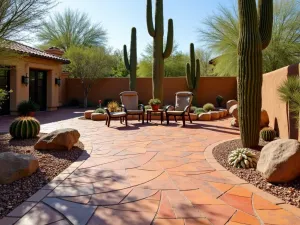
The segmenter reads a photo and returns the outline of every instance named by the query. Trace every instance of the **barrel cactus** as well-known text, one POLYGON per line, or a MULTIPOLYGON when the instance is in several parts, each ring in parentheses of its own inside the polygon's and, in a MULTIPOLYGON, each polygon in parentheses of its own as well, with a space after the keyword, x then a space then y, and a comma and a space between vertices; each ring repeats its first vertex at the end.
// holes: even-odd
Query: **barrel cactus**
POLYGON ((232 166, 236 167, 237 168, 245 168, 243 169, 255 168, 258 160, 255 154, 250 151, 249 149, 245 148, 238 148, 230 153, 228 157, 228 163, 232 166))
POLYGON ((17 138, 24 139, 33 138, 37 136, 39 134, 40 130, 40 125, 39 121, 32 117, 19 117, 14 120, 10 126, 10 133, 12 137, 17 138))
POLYGON ((239 22, 238 62, 238 99, 239 101, 238 110, 241 136, 243 147, 248 147, 257 146, 259 142, 260 120, 262 101, 262 75, 263 71, 262 66, 262 50, 268 46, 270 42, 272 33, 273 13, 273 0, 258 0, 258 11, 256 7, 256 0, 238 0, 239 22))
POLYGON ((260 135, 261 139, 263 139, 265 141, 273 141, 275 139, 276 135, 275 129, 274 131, 272 128, 266 127, 268 128, 264 128, 260 131, 260 135))
POLYGON ((152 98, 157 98, 163 100, 163 88, 164 72, 165 74, 164 67, 164 60, 168 58, 171 55, 173 47, 173 38, 174 34, 173 27, 173 20, 169 18, 168 25, 168 29, 166 46, 164 52, 163 49, 164 29, 163 6, 163 0, 156 0, 155 24, 153 23, 152 6, 152 0, 147 0, 147 26, 149 35, 153 37, 153 67, 152 71, 153 94, 152 98))

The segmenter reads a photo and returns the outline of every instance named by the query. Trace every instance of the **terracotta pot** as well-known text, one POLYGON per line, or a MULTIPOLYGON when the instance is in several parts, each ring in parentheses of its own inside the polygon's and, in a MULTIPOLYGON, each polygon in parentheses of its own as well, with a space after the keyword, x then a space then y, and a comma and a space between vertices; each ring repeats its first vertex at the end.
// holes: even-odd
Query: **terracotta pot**
POLYGON ((151 105, 153 111, 158 111, 159 109, 159 105, 151 105))
POLYGON ((32 117, 36 116, 35 115, 35 112, 29 112, 27 116, 32 117))

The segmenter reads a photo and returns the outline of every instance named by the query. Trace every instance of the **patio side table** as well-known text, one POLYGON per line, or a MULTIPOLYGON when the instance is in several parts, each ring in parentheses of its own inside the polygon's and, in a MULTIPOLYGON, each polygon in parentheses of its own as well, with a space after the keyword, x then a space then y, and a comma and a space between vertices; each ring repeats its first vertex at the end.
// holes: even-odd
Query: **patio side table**
POLYGON ((158 109, 160 110, 155 111, 151 109, 147 109, 149 110, 146 110, 147 114, 147 122, 148 124, 149 119, 151 123, 151 118, 152 114, 156 113, 160 113, 161 123, 162 125, 164 118, 164 110, 162 109, 158 109))

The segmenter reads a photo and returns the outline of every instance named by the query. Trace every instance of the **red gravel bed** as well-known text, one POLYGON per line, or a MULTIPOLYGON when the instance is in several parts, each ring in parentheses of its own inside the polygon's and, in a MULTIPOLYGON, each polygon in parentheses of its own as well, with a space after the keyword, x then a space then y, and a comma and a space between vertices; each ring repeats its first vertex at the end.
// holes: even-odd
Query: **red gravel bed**
MULTIPOLYGON (((242 179, 243 179, 261 189, 281 199, 286 203, 293 205, 300 208, 300 177, 297 179, 291 182, 279 184, 273 184, 269 183, 263 178, 259 172, 254 169, 241 169, 235 168, 229 165, 227 161, 228 156, 232 150, 234 150, 237 148, 241 148, 242 146, 241 140, 236 140, 232 141, 228 141, 217 146, 213 149, 213 154, 215 158, 221 165, 234 174, 242 179)), ((261 142, 259 149, 251 149, 259 158, 260 150, 266 143, 261 142)))
POLYGON ((24 154, 29 154, 33 155, 38 159, 40 168, 39 167, 38 171, 29 177, 23 178, 10 184, 2 185, 0 183, 0 219, 6 215, 16 207, 26 200, 69 166, 72 162, 76 161, 83 151, 83 144, 79 143, 75 146, 69 151, 58 151, 54 150, 42 151, 38 151, 33 148, 33 145, 37 142, 38 138, 22 140, 15 140, 10 138, 12 137, 8 134, 0 134, 0 153, 7 152, 14 152, 24 154))

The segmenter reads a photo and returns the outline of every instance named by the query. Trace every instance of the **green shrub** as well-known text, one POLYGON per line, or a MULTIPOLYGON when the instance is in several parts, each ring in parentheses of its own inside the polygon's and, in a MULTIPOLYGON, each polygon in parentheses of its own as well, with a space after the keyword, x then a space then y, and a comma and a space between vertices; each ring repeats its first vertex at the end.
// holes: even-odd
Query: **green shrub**
POLYGON ((203 108, 205 111, 205 112, 214 111, 215 109, 214 105, 212 103, 208 103, 204 105, 203 108))
POLYGON ((268 141, 269 142, 274 140, 276 136, 276 134, 275 130, 271 129, 273 128, 265 127, 267 128, 263 128, 260 132, 260 136, 264 141, 268 141))
POLYGON ((105 114, 106 113, 104 109, 102 108, 97 108, 94 112, 94 113, 98 113, 105 114))
POLYGON ((161 104, 161 101, 158 99, 150 99, 148 103, 150 105, 157 105, 161 104))
POLYGON ((107 106, 108 110, 111 112, 115 112, 119 111, 119 103, 115 101, 111 101, 113 102, 109 102, 107 106))
POLYGON ((221 107, 224 100, 224 98, 220 95, 219 94, 216 98, 216 100, 218 107, 221 107))
POLYGON ((190 109, 190 113, 194 113, 197 108, 196 106, 191 106, 190 109))
POLYGON ((194 112, 194 113, 198 115, 202 113, 205 113, 205 110, 202 108, 196 108, 194 112))
POLYGON ((35 112, 39 110, 39 105, 34 102, 31 100, 25 101, 27 100, 20 102, 17 108, 17 110, 21 116, 29 116, 27 115, 31 112, 35 112))
POLYGON ((250 151, 249 149, 245 148, 238 148, 230 153, 228 157, 228 163, 232 166, 236 167, 237 168, 242 168, 246 169, 251 168, 255 168, 258 160, 255 154, 250 151))
POLYGON ((39 121, 32 117, 19 117, 14 120, 10 126, 9 133, 10 131, 11 136, 15 138, 19 138, 23 139, 32 138, 36 137, 39 133, 40 129, 40 125, 39 121))

